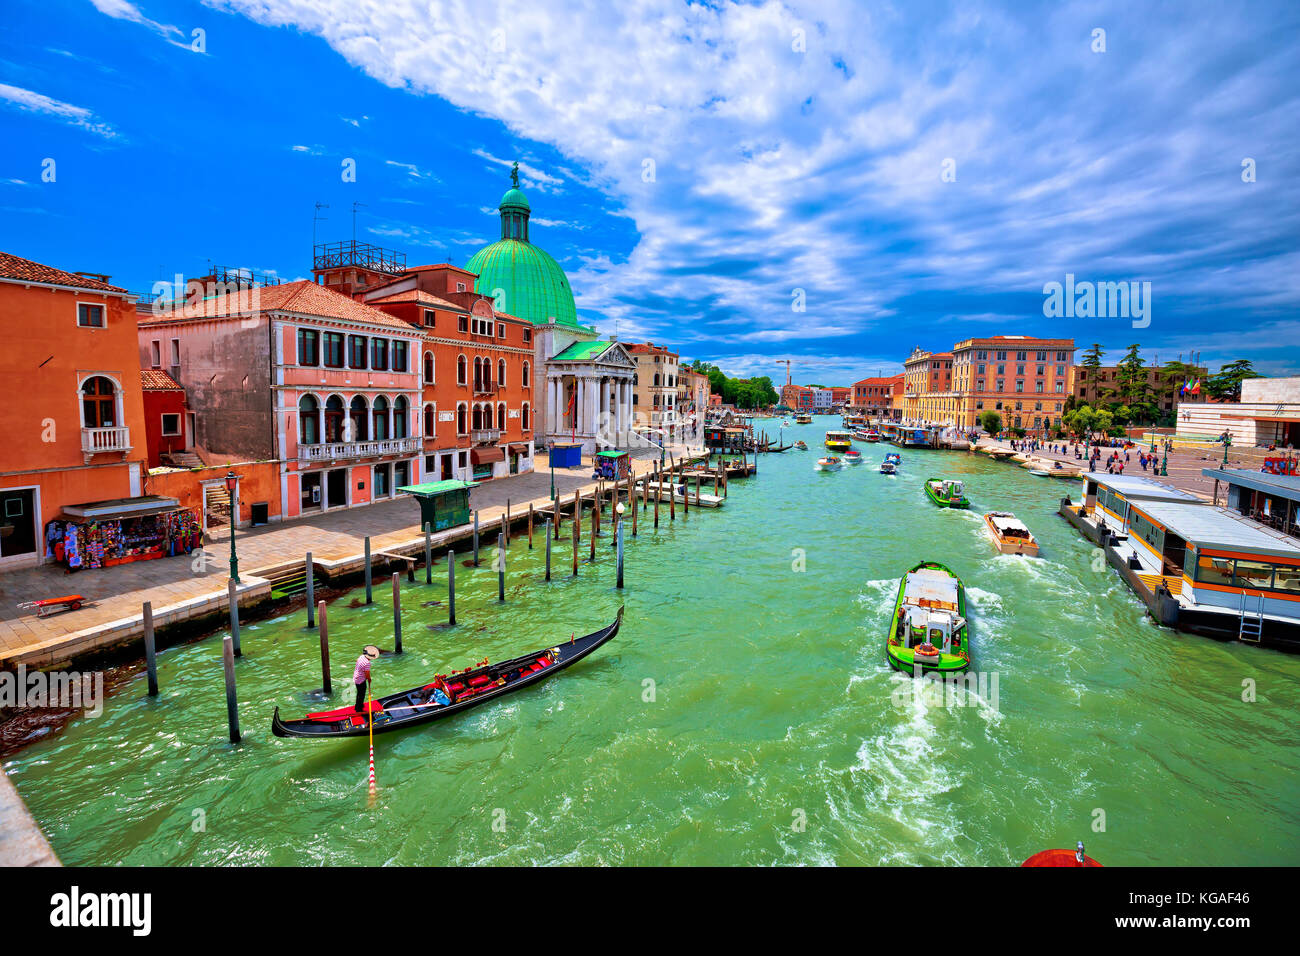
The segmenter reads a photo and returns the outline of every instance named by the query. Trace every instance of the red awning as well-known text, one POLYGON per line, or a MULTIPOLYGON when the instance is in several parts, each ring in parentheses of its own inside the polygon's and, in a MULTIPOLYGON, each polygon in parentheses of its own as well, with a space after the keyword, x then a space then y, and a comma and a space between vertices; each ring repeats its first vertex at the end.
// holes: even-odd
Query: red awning
POLYGON ((477 447, 471 449, 471 464, 475 465, 484 464, 505 460, 505 450, 498 446, 487 446, 485 447, 477 447))
POLYGON ((509 451, 511 454, 526 455, 528 454, 528 445, 525 443, 511 443, 509 446, 509 451))

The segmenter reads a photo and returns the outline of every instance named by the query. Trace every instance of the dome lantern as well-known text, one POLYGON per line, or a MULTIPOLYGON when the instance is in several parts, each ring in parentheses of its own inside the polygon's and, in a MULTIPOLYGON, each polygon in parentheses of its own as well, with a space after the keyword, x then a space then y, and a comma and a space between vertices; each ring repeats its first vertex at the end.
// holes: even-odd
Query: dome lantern
POLYGON ((511 172, 512 186, 503 196, 498 208, 501 218, 501 239, 514 239, 528 243, 528 221, 530 213, 530 206, 523 192, 519 189, 518 162, 514 162, 511 172))

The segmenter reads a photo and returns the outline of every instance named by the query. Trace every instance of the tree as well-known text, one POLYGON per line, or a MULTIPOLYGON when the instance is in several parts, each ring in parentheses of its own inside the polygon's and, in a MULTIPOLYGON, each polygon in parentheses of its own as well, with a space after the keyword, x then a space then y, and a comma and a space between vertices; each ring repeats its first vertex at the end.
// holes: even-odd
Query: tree
POLYGON ((1205 391, 1212 397, 1221 401, 1238 402, 1241 397, 1241 384, 1243 380, 1264 377, 1253 369, 1251 360, 1237 360, 1221 367, 1218 373, 1207 380, 1204 385, 1205 391))
POLYGON ((1094 343, 1087 351, 1084 356, 1081 365, 1086 368, 1093 369, 1101 368, 1104 351, 1099 343, 1094 343))
POLYGON ((984 410, 979 416, 978 420, 981 427, 990 435, 995 435, 1002 431, 1002 420, 1000 415, 996 411, 990 410, 984 410))

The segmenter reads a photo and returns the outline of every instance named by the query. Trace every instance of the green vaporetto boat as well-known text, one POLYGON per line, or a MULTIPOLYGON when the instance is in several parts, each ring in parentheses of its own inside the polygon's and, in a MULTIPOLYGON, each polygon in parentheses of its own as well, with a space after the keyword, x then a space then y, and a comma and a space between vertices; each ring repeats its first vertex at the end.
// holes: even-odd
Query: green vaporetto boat
POLYGON ((890 625, 886 647, 887 658, 894 669, 912 674, 935 672, 954 675, 970 667, 969 635, 964 588, 960 579, 944 565, 936 562, 920 562, 902 577, 890 625))
POLYGON ((963 482, 955 480, 932 477, 925 481, 925 490, 930 499, 939 507, 950 508, 967 508, 971 505, 965 495, 963 482))

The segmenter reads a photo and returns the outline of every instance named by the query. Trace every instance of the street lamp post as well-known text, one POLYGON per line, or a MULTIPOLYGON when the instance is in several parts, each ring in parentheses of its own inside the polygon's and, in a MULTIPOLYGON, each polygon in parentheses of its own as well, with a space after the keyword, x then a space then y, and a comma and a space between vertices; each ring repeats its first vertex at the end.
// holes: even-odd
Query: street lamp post
POLYGON ((230 560, 230 578, 237 584, 241 583, 238 574, 238 563, 235 540, 238 511, 238 477, 230 470, 225 478, 225 484, 230 500, 230 543, 231 547, 230 560))

